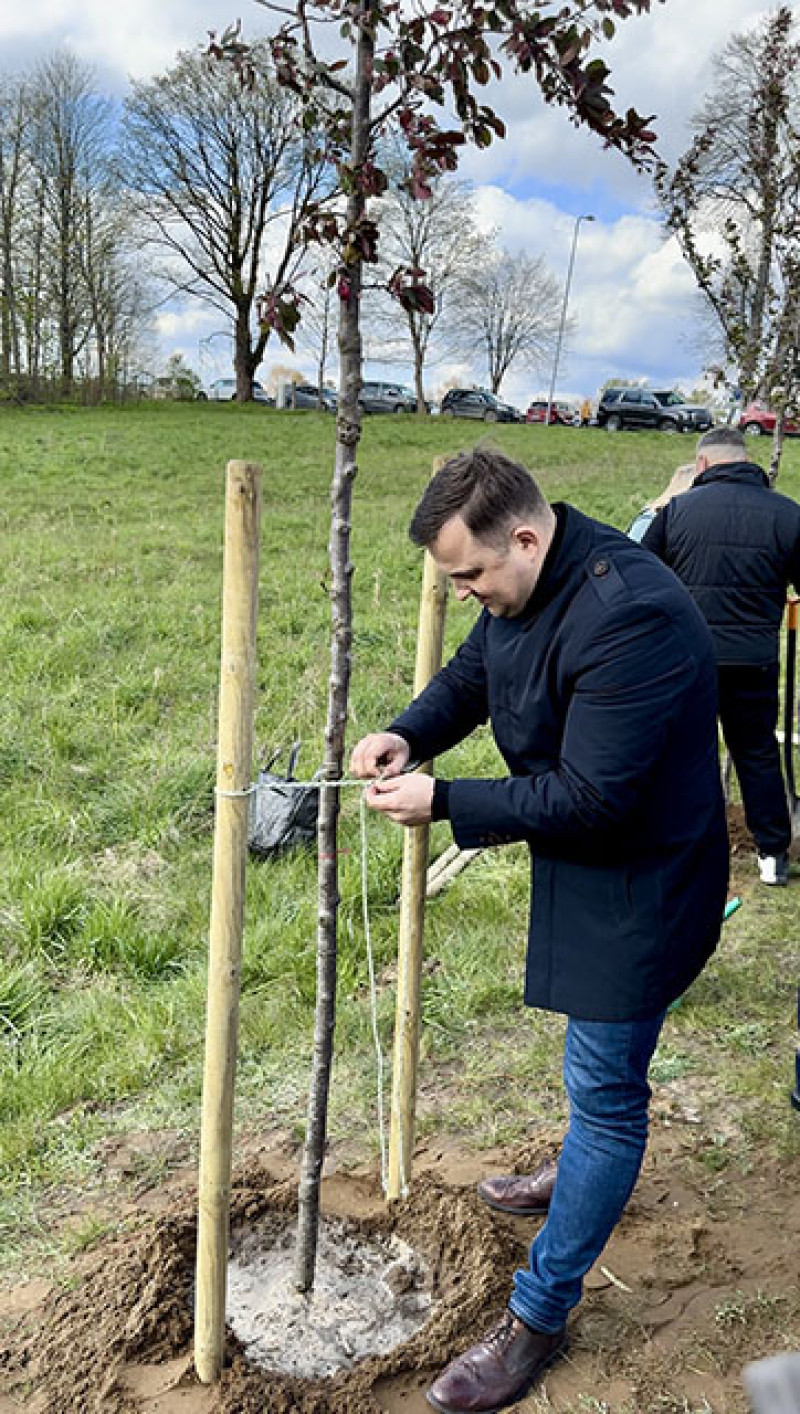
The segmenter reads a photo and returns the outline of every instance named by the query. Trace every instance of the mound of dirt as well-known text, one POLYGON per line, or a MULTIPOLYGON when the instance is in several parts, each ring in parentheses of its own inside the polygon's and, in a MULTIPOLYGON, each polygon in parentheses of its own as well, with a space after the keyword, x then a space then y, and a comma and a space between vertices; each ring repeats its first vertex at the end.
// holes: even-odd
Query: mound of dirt
MULTIPOLYGON (((371 1241, 398 1237, 424 1259, 435 1304, 427 1324, 403 1345, 324 1379, 298 1379, 253 1366, 232 1334, 227 1340, 224 1377, 214 1389, 198 1385, 190 1359, 196 1192, 184 1185, 132 1237, 117 1239, 92 1258, 74 1289, 49 1291, 36 1301, 6 1302, 5 1338, 0 1367, 0 1414, 22 1409, 32 1414, 425 1414, 424 1390, 444 1364, 486 1329, 506 1303, 513 1271, 524 1259, 536 1222, 507 1219, 482 1206, 473 1185, 482 1172, 531 1167, 542 1155, 540 1146, 492 1156, 419 1150, 411 1195, 405 1203, 385 1205, 376 1178, 366 1173, 334 1174, 323 1184, 323 1206, 371 1241)), ((800 1345, 800 1312, 796 1255, 800 1247, 800 1210, 794 1172, 750 1170, 734 1183, 705 1178, 691 1156, 693 1136, 676 1116, 658 1115, 645 1170, 622 1222, 586 1283, 586 1296, 574 1320, 570 1353, 548 1373, 546 1389, 530 1395, 523 1408, 565 1411, 592 1407, 610 1414, 660 1414, 672 1410, 745 1414, 741 1369, 746 1360, 800 1345)), ((295 1211, 295 1185, 272 1167, 253 1162, 239 1172, 232 1199, 232 1224, 239 1228, 295 1211)))
MULTIPOLYGON (((33 1321, 26 1319, 4 1363, 11 1388, 19 1394, 32 1389, 34 1396, 23 1405, 35 1414, 95 1414, 125 1414, 141 1408, 124 1370, 133 1364, 169 1361, 188 1353, 191 1336, 195 1217, 193 1195, 176 1210, 156 1219, 152 1229, 131 1240, 116 1242, 98 1258, 77 1289, 51 1293, 33 1321)), ((510 1232, 498 1232, 487 1210, 468 1192, 451 1189, 431 1176, 423 1177, 406 1203, 383 1209, 378 1188, 369 1192, 371 1212, 360 1212, 363 1183, 353 1183, 350 1224, 367 1238, 397 1235, 424 1258, 438 1305, 423 1330, 392 1352, 361 1361, 355 1368, 320 1381, 298 1380, 251 1366, 234 1337, 229 1338, 225 1372, 213 1409, 244 1414, 379 1414, 381 1406, 371 1393, 376 1382, 405 1372, 439 1368, 459 1341, 479 1324, 482 1312, 503 1307, 508 1273, 513 1267, 519 1244, 510 1232)), ((240 1176, 232 1198, 231 1221, 236 1228, 262 1221, 266 1214, 291 1212, 295 1199, 293 1187, 258 1169, 240 1176)))

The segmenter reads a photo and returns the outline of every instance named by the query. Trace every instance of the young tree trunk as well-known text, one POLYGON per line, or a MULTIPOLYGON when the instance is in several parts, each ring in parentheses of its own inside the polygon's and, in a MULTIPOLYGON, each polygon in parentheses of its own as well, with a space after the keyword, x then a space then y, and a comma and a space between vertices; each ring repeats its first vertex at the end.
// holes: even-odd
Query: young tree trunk
POLYGON ((768 475, 770 486, 774 487, 778 478, 785 434, 785 411, 781 408, 777 414, 772 440, 770 461, 768 475))
MULTIPOLYGON (((331 492, 330 560, 332 625, 331 660, 322 780, 334 780, 342 776, 351 661, 352 626, 350 540, 350 514, 353 482, 357 472, 356 453, 361 431, 358 398, 361 381, 362 355, 360 320, 362 262, 359 254, 343 270, 339 327, 340 385, 334 474, 331 492)), ((339 803, 338 788, 321 788, 318 830, 318 933, 317 998, 306 1132, 298 1195, 298 1226, 295 1259, 295 1285, 306 1293, 313 1286, 316 1261, 321 1173, 323 1166, 335 1018, 337 959, 338 868, 337 850, 339 803)), ((351 158, 353 170, 358 171, 367 151, 374 39, 369 19, 369 0, 361 0, 360 33, 356 50, 351 158)), ((364 193, 356 190, 347 198, 348 229, 356 232, 365 211, 364 193)))

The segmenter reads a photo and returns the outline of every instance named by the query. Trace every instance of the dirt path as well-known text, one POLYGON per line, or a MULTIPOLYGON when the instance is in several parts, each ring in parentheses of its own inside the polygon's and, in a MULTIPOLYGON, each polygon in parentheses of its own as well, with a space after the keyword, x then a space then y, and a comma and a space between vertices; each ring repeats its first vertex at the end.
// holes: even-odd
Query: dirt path
MULTIPOLYGON (((324 1210, 346 1218, 365 1235, 395 1231, 424 1256, 432 1271, 436 1310, 422 1332, 394 1351, 327 1380, 298 1382, 251 1368, 231 1338, 225 1375, 217 1390, 197 1385, 191 1361, 191 1294, 195 1220, 193 1184, 181 1179, 152 1199, 135 1232, 107 1244, 85 1262, 81 1281, 70 1291, 32 1283, 0 1293, 0 1414, 236 1414, 430 1414, 424 1392, 434 1372, 485 1328, 505 1303, 511 1274, 522 1259, 535 1223, 492 1215, 477 1199, 473 1185, 484 1172, 526 1167, 542 1155, 538 1148, 475 1157, 457 1150, 419 1150, 410 1200, 387 1211, 374 1173, 333 1173, 324 1184, 324 1210)), ((796 1172, 773 1165, 721 1180, 705 1176, 693 1158, 693 1130, 663 1102, 640 1183, 617 1232, 587 1280, 585 1298, 574 1320, 569 1355, 549 1372, 545 1385, 518 1406, 524 1411, 596 1411, 600 1414, 739 1414, 746 1409, 740 1373, 746 1360, 800 1345, 800 1204, 796 1172)), ((250 1222, 267 1212, 290 1212, 294 1204, 294 1156, 273 1142, 267 1155, 253 1154, 236 1173, 233 1223, 250 1222)))

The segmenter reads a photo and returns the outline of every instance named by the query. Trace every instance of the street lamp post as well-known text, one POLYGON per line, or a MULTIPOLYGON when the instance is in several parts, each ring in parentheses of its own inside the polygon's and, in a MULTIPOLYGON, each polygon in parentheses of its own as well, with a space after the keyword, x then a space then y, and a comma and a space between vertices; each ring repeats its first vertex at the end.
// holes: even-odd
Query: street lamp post
POLYGON ((580 224, 584 221, 595 221, 594 215, 589 214, 578 216, 575 220, 572 239, 559 326, 553 366, 547 405, 545 425, 549 427, 552 409, 554 392, 565 325, 572 277, 580 224))

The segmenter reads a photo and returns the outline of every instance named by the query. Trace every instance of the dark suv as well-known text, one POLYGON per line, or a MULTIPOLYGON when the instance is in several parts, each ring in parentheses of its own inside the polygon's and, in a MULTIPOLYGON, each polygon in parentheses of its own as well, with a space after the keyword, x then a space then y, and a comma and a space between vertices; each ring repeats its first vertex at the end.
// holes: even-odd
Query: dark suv
POLYGON ((597 423, 612 432, 625 428, 647 428, 669 433, 686 432, 704 432, 713 426, 713 416, 706 407, 686 403, 677 392, 636 388, 608 388, 602 394, 597 413, 597 423))
POLYGON ((480 389, 457 389, 448 391, 442 400, 440 411, 443 417, 465 417, 474 418, 488 422, 517 422, 522 420, 520 412, 513 406, 503 402, 489 391, 480 389))

